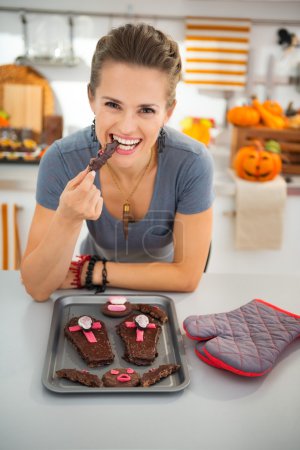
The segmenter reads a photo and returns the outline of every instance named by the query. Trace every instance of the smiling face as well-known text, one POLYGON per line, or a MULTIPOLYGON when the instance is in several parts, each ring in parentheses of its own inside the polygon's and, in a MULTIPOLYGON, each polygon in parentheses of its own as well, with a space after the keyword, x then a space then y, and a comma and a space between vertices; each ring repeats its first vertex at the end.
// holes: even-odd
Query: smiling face
POLYGON ((113 163, 120 167, 129 167, 138 160, 144 161, 146 155, 150 155, 151 148, 155 145, 161 127, 167 122, 175 106, 167 108, 167 96, 168 78, 165 73, 157 69, 111 61, 106 61, 101 70, 100 82, 93 97, 89 90, 90 104, 96 119, 96 134, 103 147, 114 139, 120 143, 112 158, 113 163))
POLYGON ((234 167, 238 176, 246 180, 251 181, 260 181, 258 182, 268 181, 272 180, 281 170, 281 160, 278 154, 266 151, 252 147, 245 147, 240 149, 236 155, 234 162, 234 167))

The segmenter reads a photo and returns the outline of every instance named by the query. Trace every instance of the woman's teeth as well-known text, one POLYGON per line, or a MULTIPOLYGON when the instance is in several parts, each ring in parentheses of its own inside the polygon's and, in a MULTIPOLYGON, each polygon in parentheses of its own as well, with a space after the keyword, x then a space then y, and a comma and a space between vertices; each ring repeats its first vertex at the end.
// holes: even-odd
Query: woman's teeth
POLYGON ((129 140, 121 138, 117 136, 113 135, 113 139, 119 142, 120 145, 117 147, 123 150, 132 150, 138 143, 139 145, 140 140, 138 139, 129 140))

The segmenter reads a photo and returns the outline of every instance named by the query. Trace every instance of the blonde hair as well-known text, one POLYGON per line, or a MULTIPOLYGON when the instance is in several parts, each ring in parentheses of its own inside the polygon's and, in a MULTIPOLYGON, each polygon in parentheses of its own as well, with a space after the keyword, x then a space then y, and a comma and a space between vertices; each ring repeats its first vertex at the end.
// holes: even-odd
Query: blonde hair
POLYGON ((113 29, 105 36, 101 38, 98 42, 92 59, 92 63, 89 88, 94 97, 96 89, 100 82, 101 72, 104 63, 109 60, 157 69, 167 74, 168 78, 167 106, 171 106, 175 100, 176 90, 176 86, 181 76, 181 59, 177 43, 172 39, 152 26, 145 23, 129 24, 113 29))

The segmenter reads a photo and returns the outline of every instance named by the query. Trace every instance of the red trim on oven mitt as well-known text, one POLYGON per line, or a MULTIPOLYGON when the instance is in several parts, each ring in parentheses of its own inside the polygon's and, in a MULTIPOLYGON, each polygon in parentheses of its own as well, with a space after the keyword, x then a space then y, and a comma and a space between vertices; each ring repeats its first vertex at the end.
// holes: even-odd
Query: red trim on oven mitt
POLYGON ((284 310, 262 300, 255 299, 235 310, 225 313, 205 315, 196 315, 187 317, 183 324, 184 330, 189 338, 198 341, 195 348, 196 355, 204 362, 214 367, 227 370, 243 376, 255 377, 264 375, 272 369, 276 361, 285 348, 300 335, 300 316, 284 310))

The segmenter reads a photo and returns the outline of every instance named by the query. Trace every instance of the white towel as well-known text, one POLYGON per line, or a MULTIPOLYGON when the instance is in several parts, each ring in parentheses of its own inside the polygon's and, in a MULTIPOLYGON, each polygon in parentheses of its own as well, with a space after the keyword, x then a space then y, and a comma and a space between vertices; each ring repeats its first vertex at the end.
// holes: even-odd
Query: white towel
POLYGON ((1 203, 0 206, 0 256, 1 260, 0 269, 3 270, 18 270, 20 266, 21 254, 20 249, 20 245, 18 223, 17 216, 18 212, 18 208, 16 204, 1 203))
POLYGON ((278 249, 282 246, 283 234, 284 212, 287 193, 287 188, 285 180, 281 176, 277 176, 274 180, 265 182, 252 182, 241 179, 235 176, 236 190, 236 249, 256 250, 267 249, 278 249))

